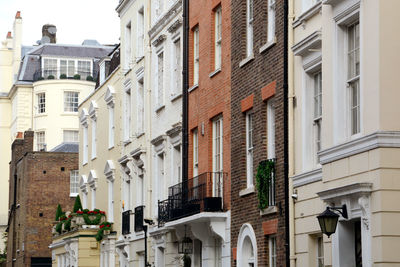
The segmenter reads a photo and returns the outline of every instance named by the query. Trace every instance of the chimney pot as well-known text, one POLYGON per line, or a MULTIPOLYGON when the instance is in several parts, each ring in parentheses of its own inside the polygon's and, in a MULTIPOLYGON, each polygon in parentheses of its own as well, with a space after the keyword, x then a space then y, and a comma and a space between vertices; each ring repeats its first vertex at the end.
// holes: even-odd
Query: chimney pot
POLYGON ((10 30, 7 34, 7 37, 5 38, 9 38, 7 39, 12 38, 11 32, 10 30))
POLYGON ((19 139, 23 139, 24 137, 23 136, 23 132, 18 132, 16 138, 19 139))
POLYGON ((18 10, 15 17, 16 19, 21 18, 21 12, 19 11, 18 10))

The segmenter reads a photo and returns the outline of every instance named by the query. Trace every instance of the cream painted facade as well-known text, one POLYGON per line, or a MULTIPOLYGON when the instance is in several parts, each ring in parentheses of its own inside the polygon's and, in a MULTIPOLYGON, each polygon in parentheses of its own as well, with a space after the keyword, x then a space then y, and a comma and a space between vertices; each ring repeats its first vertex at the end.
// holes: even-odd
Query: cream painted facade
MULTIPOLYGON (((118 160, 118 166, 121 170, 121 187, 122 211, 131 220, 124 230, 124 235, 120 235, 116 243, 120 266, 144 266, 145 257, 144 252, 144 231, 134 232, 135 207, 144 206, 144 218, 150 218, 151 212, 152 184, 151 179, 152 175, 151 154, 151 130, 150 126, 151 118, 151 113, 150 66, 151 53, 148 34, 150 27, 150 12, 151 8, 149 0, 121 0, 116 9, 120 17, 122 85, 121 94, 122 106, 121 119, 121 153, 118 160)), ((150 255, 150 243, 148 238, 148 251, 150 255)))
MULTIPOLYGON (((99 254, 93 260, 99 260, 99 264, 91 266, 118 266, 118 257, 116 253, 115 244, 116 238, 121 232, 121 196, 120 192, 121 182, 121 175, 117 160, 121 150, 120 134, 121 122, 119 118, 121 114, 121 70, 119 65, 105 80, 98 88, 85 99, 79 107, 80 121, 79 171, 80 177, 80 195, 83 207, 90 210, 99 209, 106 212, 106 221, 113 223, 112 229, 113 235, 106 235, 102 241, 98 243, 99 249, 99 254), (84 161, 85 153, 89 159, 84 161), (87 148, 87 152, 83 151, 87 148)), ((119 53, 119 48, 115 53, 119 53)), ((95 239, 91 240, 97 243, 95 239)))
POLYGON ((400 2, 394 0, 382 1, 348 0, 334 1, 330 0, 314 1, 290 1, 289 26, 289 37, 291 50, 289 84, 290 171, 293 203, 291 214, 291 266, 360 266, 400 266, 400 258, 397 248, 400 241, 396 223, 400 215, 400 208, 395 204, 400 197, 400 184, 397 178, 400 168, 399 156, 400 138, 400 125, 396 119, 400 114, 395 102, 399 95, 397 88, 400 78, 396 71, 400 53, 399 37, 392 34, 400 29, 395 10, 400 7, 400 2), (326 206, 341 206, 347 204, 348 219, 340 217, 336 232, 329 238, 321 233, 316 216, 324 211, 326 206))

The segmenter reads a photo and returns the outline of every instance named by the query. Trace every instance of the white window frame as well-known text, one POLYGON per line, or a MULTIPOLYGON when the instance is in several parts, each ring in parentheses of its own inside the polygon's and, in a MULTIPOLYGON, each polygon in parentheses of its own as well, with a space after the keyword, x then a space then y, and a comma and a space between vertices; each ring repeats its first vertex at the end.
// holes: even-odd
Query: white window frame
POLYGON ((71 170, 70 173, 70 197, 76 197, 79 193, 79 170, 71 170))
POLYGON ((97 118, 93 117, 91 121, 91 158, 92 160, 96 158, 97 156, 97 118))
POLYGON ((64 91, 64 112, 67 113, 76 113, 78 112, 79 100, 79 92, 73 91, 64 91))
POLYGON ((137 14, 137 52, 136 60, 137 62, 141 60, 144 56, 144 7, 142 6, 139 10, 137 14))
POLYGON ((216 197, 216 196, 221 197, 223 196, 223 177, 224 179, 223 172, 223 118, 221 114, 212 120, 212 163, 213 163, 212 167, 214 175, 213 176, 213 196, 216 197), (216 182, 217 177, 219 177, 219 183, 216 182))
POLYGON ((126 24, 125 29, 125 38, 124 43, 125 49, 124 65, 125 71, 127 71, 131 69, 132 51, 132 32, 131 21, 130 21, 126 24))
POLYGON ((60 75, 64 74, 68 77, 72 77, 75 75, 76 71, 76 61, 71 59, 60 59, 60 75), (64 65, 61 63, 65 62, 65 66, 61 66, 64 65), (65 69, 65 71, 62 70, 65 69))
POLYGON ((272 235, 268 237, 269 253, 269 267, 276 267, 277 265, 277 257, 276 248, 277 250, 276 241, 276 236, 274 235, 272 235))
POLYGON ((222 41, 222 8, 223 7, 219 6, 215 9, 214 14, 215 34, 215 53, 214 51, 215 57, 215 70, 217 70, 221 68, 222 58, 222 47, 221 49, 222 41))
POLYGON ((79 130, 63 130, 63 142, 74 142, 78 143, 79 141, 79 130), (71 135, 72 137, 72 138, 70 137, 71 135))
POLYGON ((253 31, 254 11, 254 0, 247 0, 246 3, 246 57, 251 57, 253 54, 253 31))
POLYGON ((37 114, 45 114, 46 112, 46 93, 44 92, 42 92, 37 94, 37 114))
POLYGON ((193 67, 193 84, 196 85, 198 84, 199 80, 199 25, 197 25, 193 30, 193 52, 194 56, 193 67))
POLYGON ((274 41, 275 39, 275 32, 276 14, 276 0, 268 0, 268 19, 267 38, 267 42, 270 43, 274 41))
POLYGON ((316 236, 316 243, 317 247, 316 254, 316 266, 319 267, 324 267, 324 253, 323 238, 322 236, 318 236, 317 238, 316 236))
POLYGON ((141 206, 145 204, 145 190, 144 185, 145 183, 144 178, 144 174, 142 169, 141 168, 140 174, 137 175, 137 179, 136 190, 137 191, 136 196, 136 206, 141 206))
POLYGON ((313 124, 314 132, 313 136, 314 154, 314 159, 317 165, 319 161, 318 153, 321 149, 322 127, 322 72, 321 70, 313 74, 313 124))
POLYGON ((86 124, 84 125, 83 126, 83 153, 82 164, 84 165, 88 163, 88 125, 86 124))
POLYGON ((57 78, 57 74, 58 64, 57 59, 53 58, 43 58, 43 70, 42 74, 44 78, 46 78, 51 75, 52 75, 56 78, 57 78))
POLYGON ((166 161, 165 153, 163 152, 156 154, 157 178, 157 193, 156 200, 161 201, 165 200, 166 199, 164 190, 166 185, 165 165, 165 159, 166 161))
POLYGON ((179 37, 173 40, 172 53, 172 58, 171 63, 172 61, 173 76, 171 90, 171 97, 173 98, 178 95, 180 95, 180 94, 182 87, 181 83, 182 77, 182 63, 181 50, 182 52, 181 45, 181 40, 179 37))
POLYGON ((267 102, 267 153, 268 159, 273 159, 276 157, 275 152, 276 143, 275 140, 275 133, 276 129, 275 122, 276 124, 275 115, 275 111, 274 98, 270 98, 267 102))
POLYGON ((108 115, 109 119, 108 130, 108 148, 110 149, 114 147, 115 131, 115 108, 113 104, 112 105, 108 105, 108 115))
POLYGON ((73 77, 75 74, 79 74, 83 80, 86 80, 87 76, 92 76, 93 70, 93 60, 86 58, 66 58, 46 57, 42 57, 42 64, 43 67, 42 72, 42 76, 46 79, 49 75, 53 75, 55 79, 59 79, 61 74, 65 74, 69 77, 73 77), (50 70, 45 70, 49 68, 49 62, 53 65, 50 70), (78 66, 83 64, 88 66, 84 68, 78 66), (65 69, 67 73, 62 72, 61 68, 65 69), (62 67, 62 61, 67 63, 62 67))
POLYGON ((198 142, 198 129, 196 128, 193 132, 193 177, 197 177, 199 175, 198 170, 198 147, 199 149, 198 142))
POLYGON ((360 92, 360 24, 358 20, 347 26, 346 39, 346 43, 347 74, 347 85, 349 89, 349 98, 350 106, 349 104, 350 118, 350 135, 358 135, 361 131, 361 126, 360 119, 361 121, 360 92), (350 47, 350 31, 353 26, 354 30, 358 29, 358 46, 357 48, 356 30, 354 33, 354 47, 350 47), (357 62, 355 59, 353 64, 351 64, 351 58, 358 57, 358 72, 357 71, 357 62), (350 73, 352 68, 354 68, 354 73, 350 73), (357 97, 354 100, 354 94, 357 97))
POLYGON ((137 121, 136 125, 137 135, 138 136, 145 132, 145 99, 144 92, 145 94, 144 85, 144 80, 142 77, 137 83, 137 101, 136 105, 137 109, 137 121))
POLYGON ((254 145, 253 116, 253 112, 249 110, 246 114, 246 121, 245 119, 246 127, 246 163, 247 167, 246 170, 247 184, 247 188, 253 187, 254 183, 253 178, 254 174, 253 167, 253 155, 254 145))
POLYGON ((157 105, 157 110, 164 105, 164 85, 165 77, 164 79, 165 67, 165 58, 164 51, 162 48, 157 54, 157 91, 156 97, 157 97, 156 101, 157 105))
POLYGON ((41 151, 43 149, 45 152, 46 150, 46 132, 44 131, 37 131, 35 135, 36 135, 36 143, 37 151, 41 151))
POLYGON ((131 92, 131 88, 130 81, 126 87, 125 86, 124 101, 124 128, 123 132, 124 142, 126 143, 130 142, 131 136, 132 116, 132 107, 131 92))

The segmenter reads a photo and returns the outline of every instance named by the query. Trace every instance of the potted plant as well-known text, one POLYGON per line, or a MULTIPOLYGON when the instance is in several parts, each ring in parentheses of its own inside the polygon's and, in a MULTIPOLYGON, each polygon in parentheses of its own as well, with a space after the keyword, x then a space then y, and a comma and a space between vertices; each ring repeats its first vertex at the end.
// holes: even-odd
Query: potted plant
POLYGON ((55 79, 54 75, 50 75, 46 78, 49 79, 55 79))
POLYGON ((86 78, 87 81, 94 81, 94 78, 90 75, 89 74, 86 78))
POLYGON ((82 77, 78 74, 75 74, 73 77, 73 79, 80 80, 81 78, 82 77))

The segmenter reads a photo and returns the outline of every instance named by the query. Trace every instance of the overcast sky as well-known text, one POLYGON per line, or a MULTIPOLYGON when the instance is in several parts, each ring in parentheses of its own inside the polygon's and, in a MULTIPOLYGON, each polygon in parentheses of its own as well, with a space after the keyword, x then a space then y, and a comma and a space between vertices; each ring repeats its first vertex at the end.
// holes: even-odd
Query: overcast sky
POLYGON ((86 39, 96 39, 102 44, 114 44, 119 43, 119 37, 120 33, 119 26, 119 18, 115 9, 119 0, 20 0, 0 0, 0 42, 6 39, 7 32, 13 30, 13 24, 16 12, 21 11, 22 22, 23 26, 23 36, 22 41, 23 45, 31 45, 36 44, 36 41, 41 39, 41 30, 43 25, 48 23, 53 24, 57 27, 57 43, 68 44, 80 44, 86 39))

